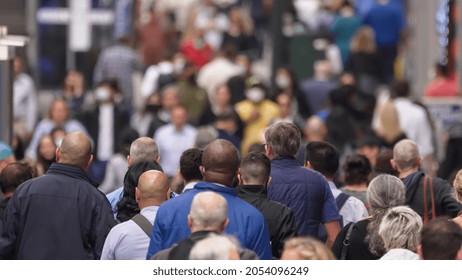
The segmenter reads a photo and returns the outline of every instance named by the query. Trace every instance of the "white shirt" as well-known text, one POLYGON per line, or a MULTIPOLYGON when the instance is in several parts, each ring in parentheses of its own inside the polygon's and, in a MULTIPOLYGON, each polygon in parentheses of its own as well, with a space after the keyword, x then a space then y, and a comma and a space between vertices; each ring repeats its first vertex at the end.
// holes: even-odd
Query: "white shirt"
MULTIPOLYGON (((145 260, 146 258, 148 247, 150 242, 150 238, 133 220, 129 220, 113 227, 106 238, 102 251, 101 260, 145 260)), ((155 220, 159 206, 150 206, 142 209, 140 213, 145 217, 153 224, 155 220)))
POLYGON ((419 255, 411 251, 406 249, 399 248, 397 249, 393 249, 389 250, 386 254, 381 257, 380 260, 420 260, 420 259, 419 255))
POLYGON ((207 64, 202 67, 198 74, 197 82, 199 86, 207 91, 208 97, 211 104, 212 108, 215 107, 215 92, 218 86, 227 82, 230 78, 242 74, 242 69, 227 59, 222 57, 218 57, 213 60, 207 64))
MULTIPOLYGON (((351 195, 347 200, 344 205, 339 211, 340 215, 342 215, 343 219, 343 225, 345 226, 352 222, 357 222, 362 219, 369 216, 368 212, 363 202, 356 198, 351 195)), ((330 188, 335 199, 342 193, 335 185, 332 181, 328 181, 330 188)))
POLYGON ((185 185, 184 190, 183 188, 183 193, 188 190, 193 189, 194 189, 194 186, 198 183, 196 180, 195 182, 191 182, 185 185))
POLYGON ((161 74, 165 75, 172 74, 174 70, 174 67, 172 63, 163 61, 156 65, 152 65, 148 67, 142 79, 140 91, 143 99, 146 99, 156 91, 160 90, 158 87, 158 80, 161 74))
POLYGON ((190 148, 194 145, 197 132, 195 128, 188 124, 184 125, 181 130, 177 131, 173 124, 167 124, 157 129, 155 135, 153 137, 157 144, 159 149, 160 160, 160 164, 165 172, 168 176, 174 176, 179 168, 179 161, 182 154, 185 150, 190 148))
POLYGON ((31 77, 25 73, 21 73, 14 79, 13 86, 13 113, 14 119, 19 120, 23 120, 26 124, 28 130, 32 132, 34 128, 37 118, 37 100, 35 88, 34 83, 31 77))
POLYGON ((98 151, 97 156, 98 160, 108 161, 113 154, 114 148, 114 141, 115 143, 114 134, 114 106, 111 104, 102 104, 99 108, 99 125, 98 144, 97 142, 98 147, 98 151))
POLYGON ((424 157, 432 154, 434 150, 432 139, 432 130, 425 111, 423 108, 415 104, 407 98, 396 98, 394 102, 395 102, 395 107, 397 111, 400 125, 402 131, 406 134, 407 138, 415 142, 419 149, 420 155, 424 157))

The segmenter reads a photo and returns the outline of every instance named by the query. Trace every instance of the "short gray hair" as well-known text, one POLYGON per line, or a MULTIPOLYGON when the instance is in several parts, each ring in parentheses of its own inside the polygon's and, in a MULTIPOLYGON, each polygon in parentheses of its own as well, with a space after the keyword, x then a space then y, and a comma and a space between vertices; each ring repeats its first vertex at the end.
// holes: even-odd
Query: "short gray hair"
POLYGON ((158 147, 156 143, 152 138, 148 137, 140 137, 131 144, 130 151, 131 165, 142 162, 155 161, 159 158, 159 151, 158 147))
POLYGON ((210 230, 215 229, 220 229, 226 221, 228 217, 228 207, 226 199, 222 195, 210 191, 202 192, 196 195, 193 200, 191 204, 190 215, 193 225, 201 228, 210 230))
POLYGON ((189 258, 191 260, 230 260, 230 251, 235 250, 238 254, 241 250, 239 243, 236 238, 231 236, 211 234, 203 240, 197 242, 193 247, 190 253, 189 258))
POLYGON ((422 218, 417 213, 407 206, 398 206, 389 210, 387 213, 382 219, 378 232, 384 242, 385 250, 388 251, 392 249, 397 249, 401 248, 411 250, 415 253, 420 242, 420 237, 423 225, 422 218))
POLYGON ((400 141, 394 146, 393 151, 393 158, 398 168, 398 171, 400 171, 416 167, 418 166, 420 157, 419 149, 416 143, 411 140, 406 139, 400 141))
POLYGON ((301 141, 301 132, 299 128, 293 124, 288 122, 278 122, 268 127, 265 132, 265 140, 266 142, 278 156, 295 156, 299 149, 301 141))

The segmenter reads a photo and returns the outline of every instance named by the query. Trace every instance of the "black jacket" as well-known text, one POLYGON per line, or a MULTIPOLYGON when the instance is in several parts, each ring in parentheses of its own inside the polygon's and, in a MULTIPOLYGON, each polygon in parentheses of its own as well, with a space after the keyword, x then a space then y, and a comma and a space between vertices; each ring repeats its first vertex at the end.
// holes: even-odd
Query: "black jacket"
POLYGON ((0 259, 82 259, 100 259, 101 253, 106 237, 114 222, 110 205, 105 196, 92 185, 85 171, 78 167, 66 164, 54 163, 43 176, 27 181, 20 185, 9 202, 5 214, 3 228, 0 238, 0 259))
POLYGON ((265 218, 270 234, 270 238, 272 249, 272 254, 274 258, 280 258, 285 240, 296 235, 296 221, 292 209, 280 203, 268 199, 266 193, 266 187, 258 185, 241 185, 237 187, 238 197, 253 205, 255 207, 262 213, 265 218))
MULTIPOLYGON (((462 212, 462 204, 456 201, 453 195, 453 190, 448 182, 433 176, 432 180, 434 196, 436 216, 448 216, 452 218, 456 217, 461 210, 462 212)), ((424 211, 423 188, 425 174, 421 170, 410 175, 403 179, 403 182, 406 186, 406 204, 415 211, 422 217, 424 217, 424 211)), ((432 212, 430 189, 429 184, 427 186, 427 201, 428 217, 431 218, 432 212)))

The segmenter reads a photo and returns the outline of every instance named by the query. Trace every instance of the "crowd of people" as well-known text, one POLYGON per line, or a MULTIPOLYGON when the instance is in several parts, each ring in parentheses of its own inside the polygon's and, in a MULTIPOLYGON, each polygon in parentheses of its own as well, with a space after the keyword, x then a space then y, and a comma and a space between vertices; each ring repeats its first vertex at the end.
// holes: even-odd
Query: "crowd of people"
MULTIPOLYGON (((443 134, 424 105, 417 101, 408 81, 396 70, 402 41, 406 39, 405 0, 288 1, 283 17, 282 35, 289 41, 296 35, 313 35, 317 58, 312 66, 313 77, 302 77, 289 66, 280 66, 270 78, 260 69, 272 35, 269 29, 272 1, 218 0, 136 1, 131 38, 124 33, 116 35, 117 43, 101 51, 94 68, 92 81, 85 81, 83 73, 75 70, 69 71, 60 90, 55 93, 46 115, 40 115, 33 80, 23 71, 21 58, 15 58, 13 142, 11 146, 0 142, 0 216, 0 259, 387 259, 462 259, 462 178, 461 123, 443 134)), ((459 96, 448 66, 440 63, 436 65, 436 79, 429 82, 425 95, 431 97, 459 96)), ((289 62, 290 50, 287 46, 285 59, 289 62)))

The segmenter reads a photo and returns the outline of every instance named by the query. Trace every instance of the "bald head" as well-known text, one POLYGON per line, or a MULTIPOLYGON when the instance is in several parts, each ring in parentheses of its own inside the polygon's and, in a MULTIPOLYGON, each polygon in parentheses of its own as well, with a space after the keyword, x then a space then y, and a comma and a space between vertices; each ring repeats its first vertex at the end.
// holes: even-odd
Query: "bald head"
POLYGON ((399 172, 407 170, 418 167, 420 165, 421 159, 418 148, 417 144, 413 141, 405 139, 407 140, 402 140, 395 145, 393 151, 393 160, 399 172))
POLYGON ((191 204, 190 214, 189 215, 188 220, 192 231, 205 230, 211 230, 220 232, 223 231, 227 224, 228 216, 228 207, 226 199, 218 193, 207 191, 209 192, 202 192, 196 195, 193 200, 191 204))
POLYGON ((84 169, 86 169, 90 163, 92 158, 91 151, 91 143, 88 137, 84 134, 80 132, 74 132, 68 134, 64 137, 60 147, 57 149, 56 158, 58 163, 70 164, 81 167, 84 169))
POLYGON ((312 116, 307 120, 304 132, 309 140, 309 142, 314 141, 324 141, 326 137, 327 133, 327 129, 325 124, 323 120, 317 116, 312 116))
POLYGON ((236 149, 232 143, 226 140, 221 139, 217 139, 208 144, 204 150, 202 160, 202 164, 204 168, 204 181, 220 183, 230 186, 234 177, 237 171, 239 163, 238 153, 236 149))
POLYGON ((158 147, 156 143, 152 138, 146 137, 140 137, 134 141, 131 145, 130 150, 129 160, 129 165, 133 165, 140 162, 155 161, 159 162, 159 152, 158 147))
POLYGON ((161 202, 165 201, 168 188, 168 178, 163 172, 155 170, 150 170, 143 173, 139 178, 137 189, 137 201, 143 203, 149 200, 157 202, 159 206, 161 202))

